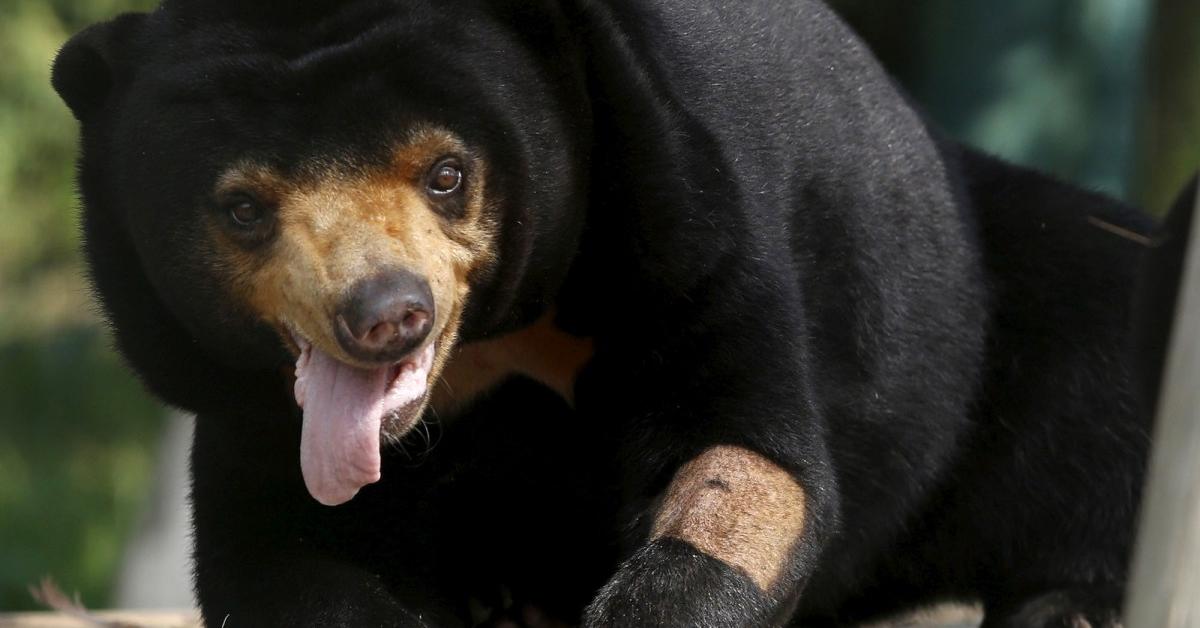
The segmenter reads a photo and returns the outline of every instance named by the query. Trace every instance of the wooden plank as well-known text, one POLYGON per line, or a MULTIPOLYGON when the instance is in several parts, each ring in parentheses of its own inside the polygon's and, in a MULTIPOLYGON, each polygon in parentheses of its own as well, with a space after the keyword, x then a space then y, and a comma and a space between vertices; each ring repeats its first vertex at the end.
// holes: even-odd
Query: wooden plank
MULTIPOLYGON (((78 618, 70 614, 46 612, 41 613, 0 614, 0 628, 200 628, 200 621, 197 612, 158 612, 110 611, 87 614, 96 621, 78 618)), ((870 625, 863 628, 976 628, 980 623, 982 612, 978 607, 947 605, 921 611, 888 621, 870 625)))
POLYGON ((86 617, 73 614, 48 612, 34 613, 0 614, 0 628, 197 628, 201 627, 198 612, 155 612, 135 611, 89 612, 86 617))
POLYGON ((1200 220, 1194 220, 1176 316, 1156 426, 1155 447, 1150 466, 1126 615, 1129 628, 1179 628, 1200 626, 1200 249, 1200 220))

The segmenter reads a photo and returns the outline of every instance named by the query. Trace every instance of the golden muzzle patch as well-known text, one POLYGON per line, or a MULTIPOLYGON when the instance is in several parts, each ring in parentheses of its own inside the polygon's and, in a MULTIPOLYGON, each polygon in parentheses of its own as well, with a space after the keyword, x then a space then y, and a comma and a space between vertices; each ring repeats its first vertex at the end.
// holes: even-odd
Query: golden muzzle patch
POLYGON ((239 227, 258 214, 245 209, 246 197, 268 208, 259 241, 251 242, 214 218, 212 228, 220 272, 227 274, 237 299, 252 316, 273 326, 297 355, 295 398, 304 411, 301 464, 310 493, 324 504, 335 505, 350 500, 360 488, 379 479, 381 437, 400 437, 415 425, 427 405, 430 383, 436 380, 454 346, 472 274, 493 260, 495 229, 484 210, 486 165, 449 132, 425 129, 414 133, 394 151, 390 165, 367 170, 336 167, 309 167, 305 176, 288 178, 259 165, 240 165, 221 176, 215 196, 235 199, 233 221, 239 227))

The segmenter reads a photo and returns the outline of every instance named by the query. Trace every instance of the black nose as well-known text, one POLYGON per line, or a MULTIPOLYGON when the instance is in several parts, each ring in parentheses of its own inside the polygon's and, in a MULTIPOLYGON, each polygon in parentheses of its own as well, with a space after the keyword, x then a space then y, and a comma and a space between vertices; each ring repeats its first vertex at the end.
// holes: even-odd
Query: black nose
POLYGON ((405 270, 392 270, 358 282, 353 288, 337 313, 336 328, 337 337, 344 350, 356 359, 371 362, 390 362, 400 360, 424 341, 430 333, 435 313, 433 297, 427 281, 405 270))

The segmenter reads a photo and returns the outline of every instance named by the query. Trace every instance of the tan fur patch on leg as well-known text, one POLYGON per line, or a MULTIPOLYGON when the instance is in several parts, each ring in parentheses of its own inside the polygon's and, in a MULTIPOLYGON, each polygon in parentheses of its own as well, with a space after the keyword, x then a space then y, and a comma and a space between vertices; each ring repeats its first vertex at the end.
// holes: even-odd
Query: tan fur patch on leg
POLYGON ((717 445, 680 468, 669 488, 653 529, 652 538, 671 537, 687 542, 706 554, 743 571, 765 592, 770 592, 786 568, 793 548, 803 532, 805 520, 805 492, 791 474, 760 455, 743 448, 717 445))

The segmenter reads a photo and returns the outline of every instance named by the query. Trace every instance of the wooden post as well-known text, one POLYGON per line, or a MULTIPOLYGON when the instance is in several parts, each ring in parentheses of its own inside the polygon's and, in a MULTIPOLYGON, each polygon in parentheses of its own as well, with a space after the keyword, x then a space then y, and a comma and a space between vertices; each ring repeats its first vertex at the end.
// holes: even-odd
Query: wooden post
POLYGON ((1126 610, 1127 628, 1169 628, 1200 627, 1200 249, 1200 220, 1193 220, 1189 249, 1180 288, 1178 305, 1158 412, 1154 447, 1143 504, 1140 528, 1126 610))

